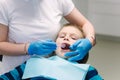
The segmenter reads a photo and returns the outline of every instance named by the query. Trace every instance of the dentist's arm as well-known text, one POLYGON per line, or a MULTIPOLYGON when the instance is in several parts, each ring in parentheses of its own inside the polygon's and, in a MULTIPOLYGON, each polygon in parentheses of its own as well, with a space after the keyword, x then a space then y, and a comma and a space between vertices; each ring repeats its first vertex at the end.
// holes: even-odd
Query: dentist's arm
POLYGON ((96 42, 95 37, 95 33, 93 25, 82 15, 78 9, 74 8, 71 13, 64 17, 71 23, 76 24, 81 28, 82 28, 83 31, 85 35, 85 38, 88 38, 92 45, 94 46, 96 42))
POLYGON ((25 44, 17 44, 8 42, 8 34, 9 30, 7 26, 2 24, 0 24, 0 54, 3 55, 22 55, 26 53, 25 50, 25 44))

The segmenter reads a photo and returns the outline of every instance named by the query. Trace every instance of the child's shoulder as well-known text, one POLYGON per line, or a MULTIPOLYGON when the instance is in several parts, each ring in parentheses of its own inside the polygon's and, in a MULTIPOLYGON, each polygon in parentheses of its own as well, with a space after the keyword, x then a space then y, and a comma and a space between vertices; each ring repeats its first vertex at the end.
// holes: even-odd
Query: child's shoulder
POLYGON ((94 67, 90 65, 89 68, 88 72, 89 71, 90 71, 94 70, 96 71, 98 70, 94 67))
POLYGON ((86 78, 86 80, 103 80, 101 76, 99 74, 96 68, 90 65, 90 66, 87 73, 86 78))

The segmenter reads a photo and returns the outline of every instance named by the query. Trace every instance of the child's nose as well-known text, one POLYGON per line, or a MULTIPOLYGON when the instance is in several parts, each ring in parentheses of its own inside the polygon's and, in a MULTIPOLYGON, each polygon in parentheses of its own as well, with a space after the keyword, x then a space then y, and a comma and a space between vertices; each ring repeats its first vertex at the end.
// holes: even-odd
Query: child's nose
POLYGON ((65 35, 64 40, 68 40, 67 41, 70 39, 68 38, 70 37, 66 36, 65 35))

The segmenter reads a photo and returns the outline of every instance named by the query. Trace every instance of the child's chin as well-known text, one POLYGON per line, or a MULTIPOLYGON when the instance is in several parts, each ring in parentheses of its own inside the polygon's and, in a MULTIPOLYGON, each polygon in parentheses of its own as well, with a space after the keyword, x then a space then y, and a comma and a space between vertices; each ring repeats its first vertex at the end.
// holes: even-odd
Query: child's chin
POLYGON ((63 55, 60 55, 58 56, 64 59, 66 59, 68 58, 63 55))

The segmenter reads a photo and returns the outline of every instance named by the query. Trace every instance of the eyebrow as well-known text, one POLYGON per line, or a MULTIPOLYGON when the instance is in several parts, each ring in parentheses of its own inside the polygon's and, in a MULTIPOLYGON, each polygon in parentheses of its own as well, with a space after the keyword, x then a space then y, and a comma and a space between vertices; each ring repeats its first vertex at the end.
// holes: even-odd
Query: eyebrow
MULTIPOLYGON (((78 37, 83 38, 83 35, 81 36, 76 33, 70 33, 70 35, 73 35, 74 37, 74 35, 78 37)), ((60 32, 58 35, 58 36, 62 34, 67 34, 64 32, 60 32)))

